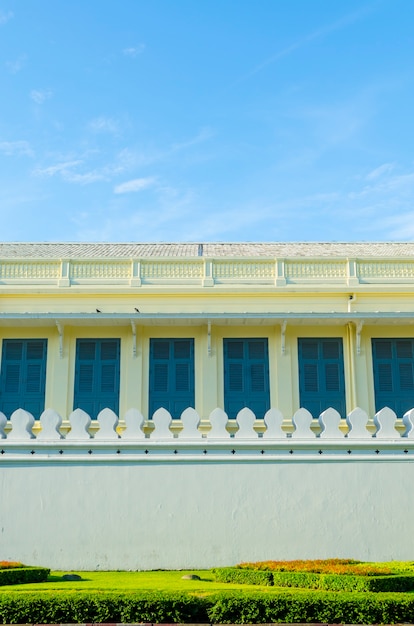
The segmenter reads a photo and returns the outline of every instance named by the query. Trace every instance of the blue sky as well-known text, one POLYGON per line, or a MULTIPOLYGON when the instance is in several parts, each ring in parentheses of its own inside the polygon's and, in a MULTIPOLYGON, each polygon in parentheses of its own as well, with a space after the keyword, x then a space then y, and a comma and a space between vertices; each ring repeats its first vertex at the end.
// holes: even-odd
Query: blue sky
POLYGON ((413 0, 35 0, 0 0, 0 197, 1 239, 5 241, 332 241, 414 240, 414 4, 413 0))

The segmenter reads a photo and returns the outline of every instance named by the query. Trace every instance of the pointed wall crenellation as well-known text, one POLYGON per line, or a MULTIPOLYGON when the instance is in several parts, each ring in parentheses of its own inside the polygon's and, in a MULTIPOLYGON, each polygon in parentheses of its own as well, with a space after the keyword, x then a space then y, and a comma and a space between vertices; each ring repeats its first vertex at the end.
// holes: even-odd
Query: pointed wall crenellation
POLYGON ((404 414, 403 419, 403 423, 405 427, 405 430, 404 437, 409 438, 414 438, 414 409, 411 409, 404 414))
POLYGON ((62 436, 59 430, 61 426, 62 422, 62 418, 57 412, 52 409, 46 409, 40 417, 41 430, 37 436, 37 439, 40 440, 52 441, 61 439, 62 436))
POLYGON ((198 427, 200 423, 200 418, 197 412, 193 408, 189 407, 183 412, 181 416, 181 420, 183 427, 178 436, 180 439, 187 440, 197 440, 202 438, 202 434, 198 427))
POLYGON ((118 421, 117 415, 109 408, 104 408, 106 409, 101 410, 98 416, 97 420, 99 424, 99 429, 95 434, 94 438, 98 440, 115 440, 119 438, 116 428, 118 421))
POLYGON ((151 434, 151 438, 155 440, 167 440, 173 438, 173 433, 170 428, 172 420, 170 413, 164 408, 158 408, 153 415, 152 421, 154 426, 154 429, 151 434))
POLYGON ((304 408, 299 408, 295 413, 292 419, 293 425, 295 429, 292 434, 292 438, 299 439, 315 439, 315 433, 311 430, 311 426, 313 418, 311 414, 308 410, 304 408))
POLYGON ((367 428, 368 422, 368 417, 367 413, 360 408, 356 408, 347 416, 346 420, 349 430, 347 437, 350 439, 361 439, 373 437, 367 428))
POLYGON ((209 417, 210 425, 211 423, 211 429, 207 435, 207 438, 216 439, 226 439, 230 438, 230 434, 226 428, 228 421, 228 417, 226 413, 220 408, 215 408, 212 412, 209 417))
POLYGON ((34 437, 32 430, 35 423, 34 417, 28 412, 21 408, 14 411, 10 418, 12 429, 7 438, 13 440, 22 440, 33 439, 34 437))
POLYGON ((44 410, 37 425, 33 416, 23 409, 16 410, 7 421, 5 414, 0 413, 0 438, 5 441, 22 442, 35 439, 42 442, 65 440, 76 442, 95 440, 99 442, 112 442, 166 441, 177 439, 183 442, 219 441, 258 442, 262 439, 268 444, 293 440, 300 442, 337 441, 353 440, 357 441, 372 440, 392 441, 404 439, 414 439, 414 408, 407 412, 402 420, 398 420, 395 412, 385 406, 370 420, 366 412, 359 408, 355 409, 343 420, 335 409, 329 408, 318 417, 319 430, 311 413, 303 408, 297 410, 291 419, 291 426, 278 409, 273 408, 267 411, 263 420, 256 420, 255 414, 247 407, 240 410, 235 420, 229 419, 225 411, 220 408, 214 409, 209 416, 210 429, 205 421, 200 428, 201 419, 197 411, 190 407, 181 412, 181 420, 174 420, 169 412, 163 408, 157 410, 148 423, 138 409, 132 408, 127 411, 122 422, 114 412, 108 408, 102 410, 94 421, 80 407, 69 415, 70 429, 64 434, 61 415, 52 409, 44 410))
POLYGON ((377 412, 374 418, 374 423, 377 429, 375 436, 376 438, 387 439, 394 439, 399 436, 399 435, 395 428, 397 416, 393 410, 387 407, 386 407, 377 412))
POLYGON ((332 408, 329 408, 320 414, 319 418, 319 422, 321 429, 320 438, 327 439, 335 439, 342 438, 344 435, 340 429, 341 419, 339 412, 332 408))
POLYGON ((71 429, 66 436, 66 439, 73 440, 81 440, 90 439, 91 437, 89 430, 91 423, 91 419, 89 415, 80 408, 76 409, 70 414, 69 419, 71 425, 71 429))
POLYGON ((254 425, 256 420, 255 415, 250 409, 246 407, 240 410, 236 418, 237 423, 239 428, 238 429, 234 436, 237 439, 254 439, 258 437, 257 433, 254 429, 254 425))
POLYGON ((0 413, 0 439, 2 439, 6 438, 5 428, 7 424, 7 418, 5 414, 1 412, 0 413))
POLYGON ((280 410, 272 408, 267 411, 264 417, 264 422, 266 429, 263 435, 263 439, 286 439, 286 434, 282 427, 284 418, 282 413, 280 410))
POLYGON ((121 435, 121 438, 125 440, 140 440, 145 439, 145 434, 143 430, 144 422, 145 422, 144 417, 141 412, 137 409, 132 408, 127 411, 125 415, 124 420, 126 426, 121 435))

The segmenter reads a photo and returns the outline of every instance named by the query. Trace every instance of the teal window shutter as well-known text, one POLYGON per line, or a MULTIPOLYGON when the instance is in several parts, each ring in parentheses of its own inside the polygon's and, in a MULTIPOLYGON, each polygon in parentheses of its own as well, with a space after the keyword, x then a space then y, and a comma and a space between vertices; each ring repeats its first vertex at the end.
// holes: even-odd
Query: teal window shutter
POLYGON ((28 411, 38 420, 45 407, 45 392, 47 345, 47 339, 27 339, 23 340, 3 339, 3 345, 0 384, 0 409, 8 418, 17 408, 22 408, 28 411))
POLYGON ((242 408, 247 407, 251 409, 259 419, 263 418, 270 405, 269 369, 268 358, 268 342, 266 338, 229 339, 223 339, 224 373, 224 408, 229 418, 234 419, 242 408))
POLYGON ((300 406, 309 410, 314 418, 318 418, 323 411, 330 407, 336 409, 344 417, 346 413, 342 338, 298 338, 299 383, 300 406))
POLYGON ((373 370, 374 380, 375 406, 377 412, 386 406, 394 410, 398 417, 402 417, 405 412, 414 407, 414 339, 376 339, 372 338, 372 345, 373 370))
POLYGON ((119 412, 120 357, 120 339, 78 339, 76 345, 75 381, 74 396, 74 409, 80 408, 87 412, 95 420, 99 412, 105 408, 111 408, 118 416, 119 412))
POLYGON ((186 408, 195 406, 194 365, 194 339, 150 339, 149 401, 149 418, 159 408, 164 408, 169 411, 173 419, 179 419, 182 413, 186 408))

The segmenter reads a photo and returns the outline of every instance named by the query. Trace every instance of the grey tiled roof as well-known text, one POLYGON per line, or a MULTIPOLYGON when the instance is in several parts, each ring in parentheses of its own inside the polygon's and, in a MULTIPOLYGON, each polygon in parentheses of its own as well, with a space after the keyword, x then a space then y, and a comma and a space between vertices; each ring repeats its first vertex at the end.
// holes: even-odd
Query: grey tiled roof
POLYGON ((215 258, 269 257, 286 258, 304 257, 311 258, 414 258, 414 242, 382 242, 336 243, 320 242, 218 243, 57 243, 19 243, 0 243, 0 259, 33 259, 114 258, 158 258, 163 257, 188 258, 201 256, 215 258))

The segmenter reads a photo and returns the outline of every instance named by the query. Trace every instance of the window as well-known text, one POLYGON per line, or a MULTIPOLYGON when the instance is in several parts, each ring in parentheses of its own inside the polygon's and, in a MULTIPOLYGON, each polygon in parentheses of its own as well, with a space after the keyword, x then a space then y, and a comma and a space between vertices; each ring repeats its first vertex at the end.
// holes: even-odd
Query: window
POLYGON ((373 372, 374 376, 375 404, 376 412, 387 406, 395 411, 398 417, 402 417, 405 412, 414 407, 414 339, 372 339, 373 372))
POLYGON ((194 339, 150 339, 149 400, 149 417, 159 408, 164 408, 169 411, 173 419, 179 419, 182 413, 186 408, 195 406, 194 389, 194 339))
POLYGON ((17 408, 22 408, 31 413, 37 420, 45 409, 45 390, 47 343, 47 339, 29 339, 25 340, 5 339, 3 343, 0 390, 0 409, 8 418, 17 408))
POLYGON ((299 383, 300 405, 310 411, 314 418, 318 418, 323 411, 330 407, 335 409, 344 417, 346 413, 342 339, 337 338, 299 338, 298 343, 299 375, 299 383))
POLYGON ((247 407, 253 411, 257 418, 263 418, 270 405, 269 376, 268 357, 268 340, 263 338, 253 339, 224 339, 223 345, 224 351, 224 398, 225 410, 229 418, 234 419, 242 408, 247 407))
POLYGON ((99 412, 105 408, 111 408, 118 416, 119 408, 120 351, 120 339, 78 339, 76 345, 75 384, 74 395, 74 409, 80 408, 89 414, 92 419, 96 419, 99 412))

